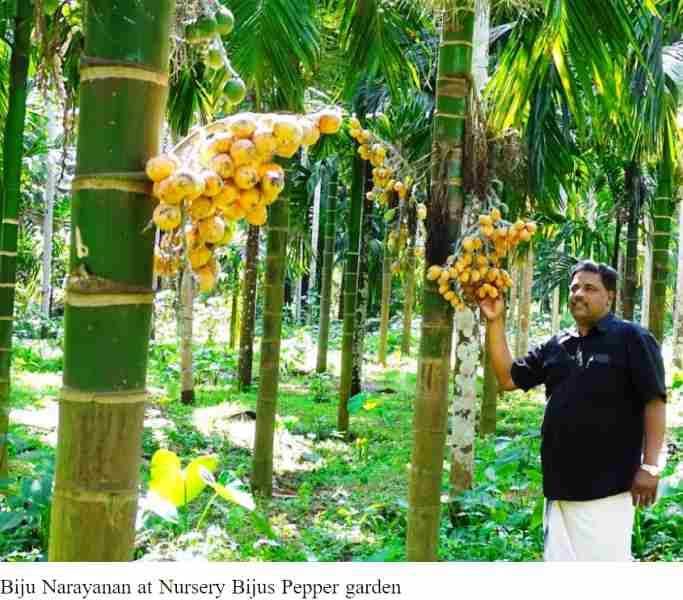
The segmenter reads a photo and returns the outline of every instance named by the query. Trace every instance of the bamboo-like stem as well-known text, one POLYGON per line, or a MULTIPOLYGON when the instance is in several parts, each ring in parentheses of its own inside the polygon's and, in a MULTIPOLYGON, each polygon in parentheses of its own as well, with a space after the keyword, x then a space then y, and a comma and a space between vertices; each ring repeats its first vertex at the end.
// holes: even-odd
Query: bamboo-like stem
MULTIPOLYGON (((674 187, 671 175, 666 168, 660 168, 657 193, 654 206, 652 253, 653 257, 652 261, 651 294, 649 316, 649 327, 652 333, 661 345, 664 341, 664 329, 666 313, 667 291, 667 282, 669 274, 669 248, 671 236, 672 222, 675 205, 673 200, 674 192, 674 187)), ((665 157, 668 153, 668 145, 665 151, 665 157)), ((668 163, 665 158, 664 163, 668 163)))
POLYGON ((278 200, 270 206, 267 232, 267 245, 266 268, 264 287, 264 300, 263 335, 261 345, 259 383, 256 416, 256 426, 251 483, 253 490, 268 498, 272 495, 273 456, 274 436, 279 376, 282 313, 284 302, 284 286, 289 218, 289 201, 287 189, 278 200))
MULTIPOLYGON (((106 189, 76 189, 72 197, 72 235, 70 273, 66 296, 63 389, 61 394, 49 555, 50 561, 126 561, 132 558, 135 534, 152 299, 154 232, 148 229, 155 203, 146 193, 106 189), (104 295, 92 280, 106 283, 104 295)), ((76 176, 96 178, 104 173, 143 173, 147 160, 158 153, 167 88, 159 82, 168 69, 170 27, 174 4, 171 0, 91 0, 84 5, 85 54, 92 63, 117 63, 149 73, 151 81, 131 77, 125 69, 112 77, 81 79, 76 176)))
POLYGON ((337 417, 337 429, 342 432, 348 432, 349 424, 348 401, 351 395, 354 345, 354 333, 356 322, 356 312, 360 248, 361 244, 361 224, 363 216, 364 185, 363 168, 363 163, 360 157, 354 155, 353 164, 353 177, 351 197, 351 209, 349 213, 348 230, 349 243, 344 274, 344 311, 342 347, 340 393, 339 398, 337 417))
POLYGON ((246 250, 244 281, 242 292, 242 297, 240 339, 240 349, 238 367, 238 388, 242 390, 248 388, 252 382, 254 336, 257 284, 257 269, 259 246, 259 237, 260 227, 249 225, 246 250))
MULTIPOLYGON (((446 435, 449 368, 453 320, 451 306, 440 297, 436 283, 427 279, 425 270, 423 293, 423 314, 413 428, 414 442, 411 461, 408 520, 406 546, 408 561, 435 561, 437 556, 443 459, 446 435)), ((428 233, 426 251, 427 265, 443 264, 459 234, 464 206, 464 195, 462 186, 465 127, 471 90, 471 70, 474 15, 470 7, 456 1, 445 14, 439 51, 432 159, 431 196, 428 218, 428 233)))
POLYGON ((320 373, 327 371, 327 358, 328 352, 331 303, 332 280, 334 257, 334 245, 336 234, 336 220, 338 185, 338 173, 336 167, 332 167, 332 171, 329 175, 329 181, 326 194, 327 195, 324 241, 322 273, 322 281, 320 301, 320 323, 318 344, 317 365, 316 370, 320 373))
POLYGON ((12 50, 9 79, 9 105, 4 129, 3 148, 3 185, 0 189, 0 247, 3 252, 0 263, 0 317, 0 369, 0 479, 6 478, 8 473, 8 452, 6 442, 9 424, 10 373, 16 274, 16 257, 18 237, 18 218, 21 195, 21 177, 27 93, 27 81, 30 59, 30 38, 33 25, 33 1, 19 2, 14 23, 14 44, 12 50))

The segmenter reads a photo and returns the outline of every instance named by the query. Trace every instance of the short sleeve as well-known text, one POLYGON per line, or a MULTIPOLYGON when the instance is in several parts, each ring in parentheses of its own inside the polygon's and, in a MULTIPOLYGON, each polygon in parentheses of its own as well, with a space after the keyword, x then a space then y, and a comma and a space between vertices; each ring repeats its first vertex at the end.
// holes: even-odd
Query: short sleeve
POLYGON ((511 376, 512 380, 517 387, 525 391, 545 382, 545 371, 543 367, 544 360, 543 360, 546 344, 533 348, 525 357, 516 359, 513 363, 511 369, 511 376))
POLYGON ((636 391, 638 402, 643 405, 655 398, 666 400, 667 394, 665 380, 665 373, 661 350, 654 336, 645 329, 638 328, 632 331, 628 346, 629 364, 633 384, 636 391))

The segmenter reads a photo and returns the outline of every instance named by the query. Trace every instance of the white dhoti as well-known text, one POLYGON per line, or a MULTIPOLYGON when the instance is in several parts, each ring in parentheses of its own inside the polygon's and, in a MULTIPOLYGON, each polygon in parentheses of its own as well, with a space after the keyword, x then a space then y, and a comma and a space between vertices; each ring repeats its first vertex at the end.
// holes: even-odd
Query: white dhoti
POLYGON ((630 492, 620 494, 595 500, 583 501, 546 500, 544 515, 544 560, 549 561, 631 561, 631 539, 635 510, 630 492))

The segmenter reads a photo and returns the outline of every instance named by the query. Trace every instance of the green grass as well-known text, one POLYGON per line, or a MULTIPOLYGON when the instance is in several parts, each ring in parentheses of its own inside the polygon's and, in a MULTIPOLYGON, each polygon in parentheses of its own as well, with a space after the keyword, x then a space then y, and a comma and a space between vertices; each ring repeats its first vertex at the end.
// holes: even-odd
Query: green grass
MULTIPOLYGON (((380 391, 365 398, 376 406, 368 410, 361 407, 351 418, 352 436, 347 443, 336 432, 337 377, 300 374, 299 365, 305 354, 305 332, 287 330, 297 341, 288 348, 280 386, 278 427, 299 443, 309 444, 295 470, 276 474, 276 496, 271 500, 258 500, 254 513, 205 493, 180 512, 176 523, 148 513, 137 534, 135 558, 151 559, 202 557, 212 560, 259 561, 404 561, 408 468, 410 461, 415 373, 403 365, 380 372, 369 359, 367 384, 380 391)), ((525 561, 542 559, 541 519, 542 507, 539 450, 543 402, 542 390, 529 394, 507 393, 498 406, 498 435, 476 440, 475 487, 449 503, 444 501, 440 534, 440 559, 451 561, 525 561)), ((221 460, 215 477, 224 485, 240 480, 247 488, 252 461, 249 448, 232 441, 222 430, 211 430, 198 415, 223 410, 228 404, 236 410, 256 409, 257 383, 248 392, 237 392, 234 383, 237 356, 218 344, 196 345, 196 406, 188 407, 178 403, 178 351, 170 342, 154 342, 151 349, 149 380, 155 391, 149 416, 155 416, 155 425, 144 430, 141 494, 145 494, 149 478, 149 460, 161 446, 177 453, 184 463, 201 454, 217 454, 221 460)), ((683 498, 679 492, 640 514, 638 534, 634 539, 634 553, 639 560, 683 560, 683 498)), ((9 511, 8 497, 21 498, 22 480, 35 480, 52 465, 53 449, 46 447, 30 429, 12 426, 11 463, 18 477, 6 485, 7 495, 0 502, 0 511, 9 511)), ((43 513, 37 512, 33 523, 2 535, 0 560, 36 560, 44 556, 46 540, 43 513)), ((61 358, 34 350, 22 353, 21 383, 13 387, 12 406, 27 408, 43 395, 30 383, 32 374, 51 372, 61 358)), ((672 447, 668 475, 683 457, 683 427, 671 430, 672 447)), ((443 472, 442 493, 448 494, 448 467, 443 472)))

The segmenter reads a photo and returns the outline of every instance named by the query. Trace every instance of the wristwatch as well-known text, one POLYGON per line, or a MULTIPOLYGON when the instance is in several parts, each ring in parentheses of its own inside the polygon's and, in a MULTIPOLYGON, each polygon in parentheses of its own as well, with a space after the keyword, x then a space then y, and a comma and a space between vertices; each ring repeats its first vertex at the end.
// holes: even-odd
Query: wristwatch
POLYGON ((658 477, 661 473, 663 469, 659 465, 644 464, 640 464, 640 468, 655 477, 658 477))

